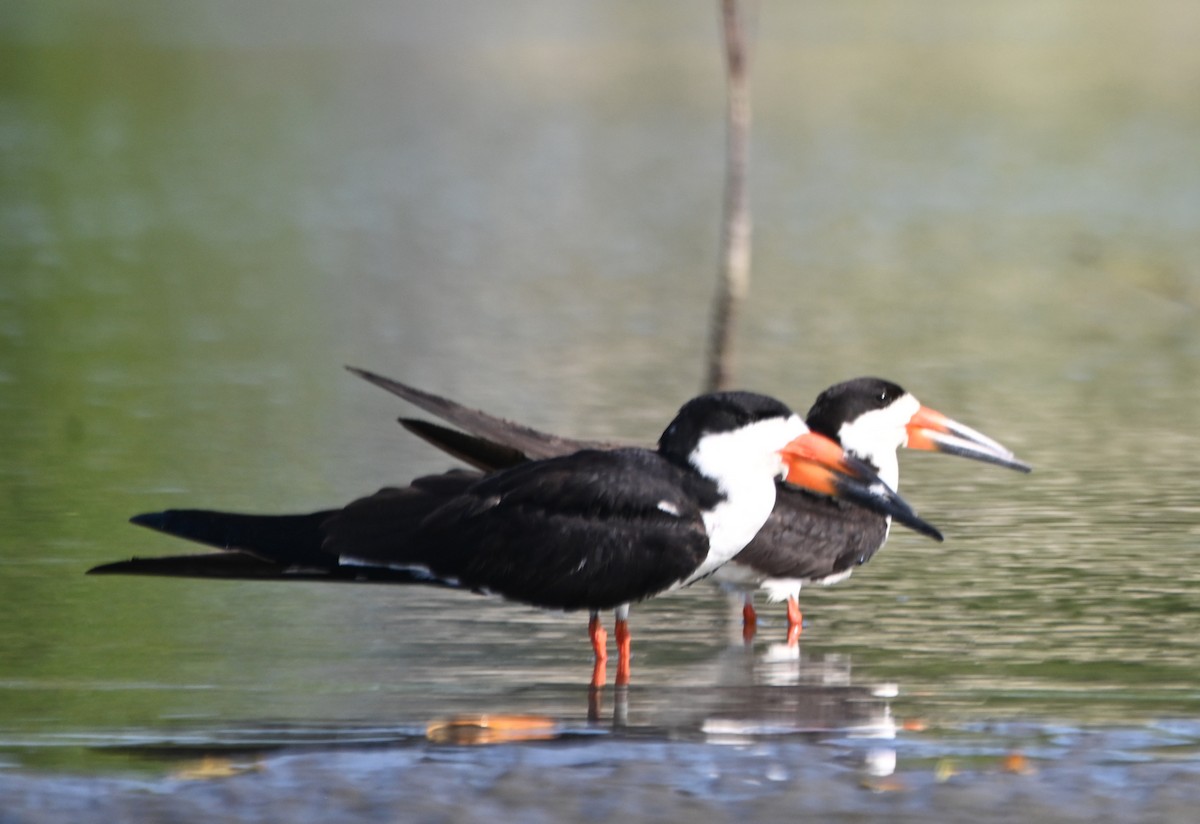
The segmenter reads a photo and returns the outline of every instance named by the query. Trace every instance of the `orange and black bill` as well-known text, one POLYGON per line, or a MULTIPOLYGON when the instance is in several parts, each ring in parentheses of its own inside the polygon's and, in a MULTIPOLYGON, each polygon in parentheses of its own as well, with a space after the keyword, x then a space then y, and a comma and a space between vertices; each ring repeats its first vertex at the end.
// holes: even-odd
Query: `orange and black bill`
POLYGON ((1030 465, 1016 458, 1012 452, 993 439, 928 407, 921 407, 907 425, 908 438, 906 446, 912 449, 937 451, 997 465, 1027 473, 1033 469, 1030 465))
POLYGON ((809 432, 793 440, 780 452, 787 466, 786 481, 790 484, 844 500, 886 516, 920 533, 940 541, 944 538, 937 529, 917 516, 915 510, 880 478, 870 465, 845 453, 835 441, 814 432, 809 432))

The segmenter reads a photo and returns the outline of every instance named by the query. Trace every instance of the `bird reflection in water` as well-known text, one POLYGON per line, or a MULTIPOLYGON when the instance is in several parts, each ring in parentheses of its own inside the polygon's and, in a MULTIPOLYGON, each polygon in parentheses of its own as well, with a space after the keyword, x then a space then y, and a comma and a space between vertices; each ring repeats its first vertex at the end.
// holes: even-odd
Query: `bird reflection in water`
POLYGON ((433 742, 467 746, 564 739, 605 733, 648 740, 698 741, 716 744, 743 745, 781 737, 797 737, 846 745, 850 751, 838 757, 856 763, 868 778, 889 777, 896 769, 896 750, 891 744, 900 728, 891 713, 890 700, 898 695, 898 686, 888 683, 854 683, 850 656, 835 653, 804 654, 795 646, 777 642, 758 649, 732 644, 708 661, 680 671, 663 684, 611 687, 611 714, 606 713, 605 685, 588 685, 586 725, 549 715, 488 713, 464 714, 428 723, 426 737, 433 742), (856 740, 871 741, 867 747, 846 744, 856 740), (678 684, 697 684, 690 688, 678 684))
MULTIPOLYGON (((899 726, 891 713, 891 700, 900 693, 897 684, 854 682, 850 656, 834 653, 804 654, 798 646, 775 642, 762 647, 731 645, 706 663, 678 673, 669 684, 613 687, 611 730, 618 734, 638 734, 674 739, 695 739, 724 744, 746 744, 778 736, 877 740, 880 744, 853 752, 870 776, 890 775, 895 770, 896 754, 889 742, 895 739, 899 726), (631 703, 634 716, 644 721, 631 725, 631 703), (702 684, 690 689, 676 684, 702 684)), ((604 686, 588 688, 588 725, 593 731, 605 724, 604 686)))

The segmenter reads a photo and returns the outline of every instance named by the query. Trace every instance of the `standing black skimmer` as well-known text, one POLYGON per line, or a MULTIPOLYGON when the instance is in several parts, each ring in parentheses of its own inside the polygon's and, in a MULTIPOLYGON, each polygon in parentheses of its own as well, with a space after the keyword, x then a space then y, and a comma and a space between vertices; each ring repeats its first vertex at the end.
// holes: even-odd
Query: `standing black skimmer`
POLYGON ((594 679, 604 684, 605 637, 597 614, 602 609, 617 609, 618 682, 628 683, 629 636, 626 605, 706 577, 737 554, 752 539, 774 508, 778 477, 913 521, 915 514, 865 463, 849 457, 829 438, 809 432, 802 419, 777 400, 748 392, 703 395, 687 403, 661 436, 657 449, 581 450, 480 476, 460 470, 420 479, 403 488, 387 488, 344 507, 301 515, 263 516, 196 510, 173 510, 136 516, 132 522, 222 549, 216 553, 128 560, 96 567, 90 572, 210 577, 361 581, 433 584, 495 594, 539 607, 591 610, 590 633, 597 661, 594 679))
MULTIPOLYGON (((849 576, 857 566, 864 564, 886 543, 891 518, 781 483, 774 511, 752 542, 714 575, 715 581, 745 594, 744 617, 747 637, 752 636, 756 620, 751 593, 762 587, 771 601, 786 600, 788 607, 788 641, 795 644, 803 624, 797 596, 804 583, 832 584, 849 576)), ((897 384, 882 379, 865 377, 838 384, 821 393, 805 420, 810 429, 839 442, 848 453, 870 464, 894 491, 899 483, 898 448, 940 451, 1027 472, 1031 469, 996 441, 929 408, 897 384)), ((356 374, 463 430, 459 431, 418 419, 400 418, 403 426, 441 449, 481 469, 493 469, 570 452, 580 448, 615 449, 622 445, 610 442, 574 440, 547 433, 477 410, 379 375, 352 368, 356 374)), ((923 523, 901 522, 940 541, 942 536, 923 523)))
MULTIPOLYGON (((843 505, 839 501, 797 490, 781 494, 771 517, 749 545, 714 577, 720 582, 745 593, 743 614, 750 635, 756 619, 752 602, 754 589, 763 589, 771 602, 787 602, 789 645, 797 642, 803 624, 798 596, 803 584, 831 585, 845 579, 883 547, 890 530, 890 518, 843 505)), ((805 418, 809 428, 839 442, 847 453, 870 464, 894 491, 899 485, 898 449, 902 447, 952 454, 1025 472, 1032 469, 993 439, 924 405, 896 383, 866 376, 837 384, 821 393, 805 418)))

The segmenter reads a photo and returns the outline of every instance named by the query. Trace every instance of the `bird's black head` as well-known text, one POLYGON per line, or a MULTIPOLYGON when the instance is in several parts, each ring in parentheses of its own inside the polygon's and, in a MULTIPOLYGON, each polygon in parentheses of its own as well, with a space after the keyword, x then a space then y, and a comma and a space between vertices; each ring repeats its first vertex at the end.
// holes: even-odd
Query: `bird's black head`
POLYGON ((685 404, 659 439, 659 452, 675 463, 686 466, 702 437, 736 431, 756 422, 772 419, 789 419, 794 413, 785 404, 771 397, 749 392, 719 392, 696 397, 685 404))
POLYGON ((806 422, 810 429, 836 441, 851 455, 870 464, 887 484, 895 489, 899 480, 897 450, 906 444, 908 436, 908 425, 921 408, 919 401, 897 384, 879 378, 863 377, 837 384, 824 391, 809 411, 806 422))
POLYGON ((867 413, 888 408, 906 395, 906 390, 894 383, 880 378, 870 377, 861 377, 831 386, 820 394, 806 416, 806 423, 810 429, 839 442, 843 425, 854 422, 867 413))

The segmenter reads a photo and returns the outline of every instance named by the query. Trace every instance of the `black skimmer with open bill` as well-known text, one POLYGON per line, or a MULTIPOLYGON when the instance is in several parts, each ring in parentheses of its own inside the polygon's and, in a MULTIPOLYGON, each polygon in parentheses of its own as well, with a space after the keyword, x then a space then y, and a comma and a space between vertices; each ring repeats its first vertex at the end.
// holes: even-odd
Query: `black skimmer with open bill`
MULTIPOLYGON (((865 563, 885 544, 890 526, 889 517, 781 483, 773 512, 752 542, 712 577, 715 581, 745 594, 744 616, 748 635, 752 635, 756 617, 752 603, 753 590, 763 588, 771 600, 788 602, 788 642, 795 643, 803 624, 797 597, 804 583, 832 584, 849 576, 856 567, 865 563)), ((869 463, 894 490, 899 483, 898 448, 941 451, 1025 472, 1031 469, 995 440, 930 408, 895 383, 865 376, 838 384, 822 392, 805 419, 810 429, 838 441, 848 453, 869 463)), ((542 432, 376 374, 350 367, 352 372, 452 424, 462 431, 417 419, 401 418, 403 426, 436 446, 478 468, 488 470, 571 452, 578 448, 613 449, 622 446, 613 442, 576 440, 542 432)), ((941 536, 916 524, 907 525, 941 541, 941 536)))
POLYGON ((132 522, 225 550, 198 555, 140 558, 99 566, 89 572, 136 574, 433 584, 495 594, 539 607, 591 610, 590 632, 597 659, 596 677, 603 683, 604 635, 597 616, 600 609, 618 609, 619 682, 628 682, 629 634, 624 612, 629 604, 707 576, 737 554, 763 525, 774 507, 777 477, 908 519, 915 518, 910 508, 862 462, 848 457, 829 438, 809 432, 802 419, 777 400, 750 392, 729 392, 704 395, 685 404, 653 449, 582 450, 484 475, 460 471, 422 478, 403 488, 387 488, 341 508, 300 515, 266 516, 177 509, 134 517, 132 522))

